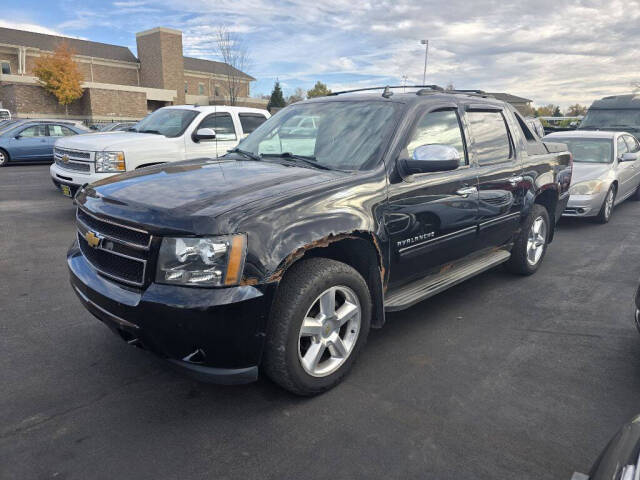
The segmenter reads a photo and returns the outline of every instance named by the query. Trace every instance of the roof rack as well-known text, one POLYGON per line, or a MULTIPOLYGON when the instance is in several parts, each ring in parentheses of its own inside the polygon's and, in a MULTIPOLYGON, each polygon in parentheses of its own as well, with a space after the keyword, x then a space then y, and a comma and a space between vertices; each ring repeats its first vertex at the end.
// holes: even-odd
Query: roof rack
POLYGON ((404 89, 408 88, 412 89, 413 88, 428 89, 432 91, 445 91, 445 89, 437 85, 401 85, 399 86, 391 86, 371 87, 355 89, 347 90, 337 92, 333 92, 328 96, 334 96, 343 94, 350 93, 365 91, 371 91, 380 90, 387 91, 391 89, 397 89, 401 88, 404 89))

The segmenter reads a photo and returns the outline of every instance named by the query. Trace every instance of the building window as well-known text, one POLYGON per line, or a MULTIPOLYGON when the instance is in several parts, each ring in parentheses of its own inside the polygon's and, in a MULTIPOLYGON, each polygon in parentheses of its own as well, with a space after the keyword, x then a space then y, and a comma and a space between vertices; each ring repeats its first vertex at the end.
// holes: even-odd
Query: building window
POLYGON ((216 97, 220 96, 219 86, 215 86, 214 91, 214 96, 216 97))
POLYGON ((188 92, 188 83, 186 82, 184 82, 184 91, 186 95, 188 92))
POLYGON ((198 95, 203 95, 205 94, 204 85, 203 83, 199 83, 198 86, 198 95))
POLYGON ((9 62, 7 61, 1 61, 0 63, 1 69, 1 73, 4 74, 8 75, 11 74, 11 66, 9 62))

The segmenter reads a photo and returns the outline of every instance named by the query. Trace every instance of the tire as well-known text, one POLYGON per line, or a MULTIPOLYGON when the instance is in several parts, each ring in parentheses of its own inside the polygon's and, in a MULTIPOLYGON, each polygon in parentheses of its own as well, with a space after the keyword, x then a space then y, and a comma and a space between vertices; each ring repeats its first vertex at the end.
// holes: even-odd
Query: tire
POLYGON ((598 214, 594 220, 598 223, 604 224, 609 222, 613 212, 616 194, 616 188, 612 185, 609 189, 606 195, 601 208, 598 214))
POLYGON ((549 236, 551 229, 550 217, 546 208, 539 204, 534 204, 532 209, 522 229, 515 242, 511 252, 511 257, 505 264, 506 269, 512 273, 523 275, 531 275, 536 272, 541 264, 547 249, 549 236), (535 229, 538 229, 537 234, 535 229))
POLYGON ((305 396, 317 395, 332 388, 344 379, 364 346, 369 332, 372 307, 371 296, 366 282, 356 270, 345 264, 334 260, 322 258, 312 258, 295 263, 286 274, 279 286, 271 309, 262 368, 273 381, 294 394, 305 396), (323 322, 324 310, 335 312, 337 316, 323 322), (333 295, 335 306, 332 311, 329 303, 325 302, 320 306, 320 297, 328 301, 333 295), (341 337, 339 343, 335 336, 341 337))
POLYGON ((0 167, 3 167, 7 165, 10 159, 8 154, 5 150, 1 149, 0 150, 0 167))

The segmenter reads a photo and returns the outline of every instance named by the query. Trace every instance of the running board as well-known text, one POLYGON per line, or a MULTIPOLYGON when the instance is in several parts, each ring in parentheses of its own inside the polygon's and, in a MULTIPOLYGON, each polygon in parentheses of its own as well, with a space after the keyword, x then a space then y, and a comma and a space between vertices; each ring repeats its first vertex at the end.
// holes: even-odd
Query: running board
POLYGON ((476 275, 507 261, 510 257, 510 252, 502 249, 491 251, 484 255, 456 264, 446 271, 430 275, 415 281, 386 294, 384 302, 386 312, 398 311, 408 308, 421 301, 431 297, 476 275))

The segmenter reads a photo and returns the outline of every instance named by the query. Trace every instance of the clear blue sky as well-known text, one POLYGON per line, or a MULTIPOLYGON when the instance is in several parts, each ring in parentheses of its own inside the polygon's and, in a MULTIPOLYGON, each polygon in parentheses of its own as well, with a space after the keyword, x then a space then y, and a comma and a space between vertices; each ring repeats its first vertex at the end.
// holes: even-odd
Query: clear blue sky
POLYGON ((531 98, 539 105, 552 102, 566 106, 574 102, 587 103, 606 94, 630 92, 632 82, 640 80, 637 65, 640 52, 640 1, 525 1, 411 0, 356 2, 349 0, 299 1, 295 0, 22 0, 1 0, 0 26, 37 30, 128 46, 135 54, 135 33, 159 25, 183 30, 186 55, 216 59, 214 32, 223 23, 243 37, 253 60, 248 72, 257 78, 252 93, 269 93, 277 77, 288 95, 297 87, 308 89, 319 79, 334 89, 394 83, 401 84, 403 75, 412 83, 422 81, 424 47, 419 44, 422 37, 431 40, 427 83, 506 92, 531 98))

